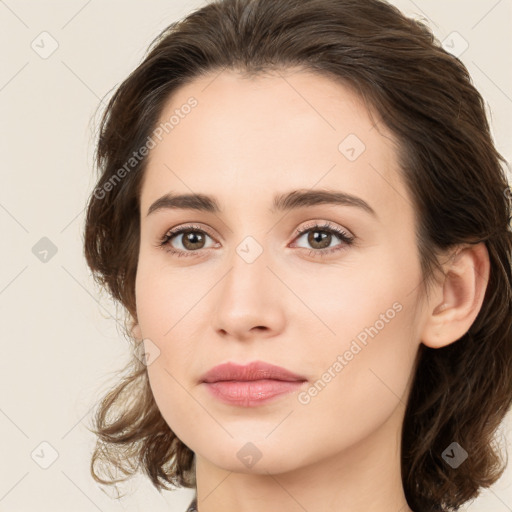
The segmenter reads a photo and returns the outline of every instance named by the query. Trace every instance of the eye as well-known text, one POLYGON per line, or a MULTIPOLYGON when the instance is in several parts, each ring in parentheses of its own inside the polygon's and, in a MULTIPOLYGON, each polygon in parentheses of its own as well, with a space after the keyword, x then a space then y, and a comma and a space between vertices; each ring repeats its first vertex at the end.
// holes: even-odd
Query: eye
POLYGON ((159 247, 163 248, 167 251, 178 256, 197 256, 194 253, 202 249, 209 249, 210 247, 205 246, 207 238, 212 238, 206 231, 197 226, 188 225, 190 226, 184 226, 168 231, 161 239, 158 243, 159 247), (181 246, 177 248, 173 245, 173 239, 176 239, 181 246))
MULTIPOLYGON (((310 245, 309 256, 325 256, 344 249, 353 244, 355 238, 342 229, 328 222, 321 225, 315 221, 314 223, 296 231, 299 235, 295 240, 299 240, 308 234, 306 242, 310 245), (342 243, 332 246, 332 242, 337 239, 342 243)), ((186 225, 168 231, 158 242, 157 246, 166 250, 166 251, 179 257, 190 257, 199 256, 202 254, 201 250, 210 250, 216 243, 212 244, 208 247, 206 243, 209 237, 212 241, 214 237, 205 230, 195 225, 186 225), (181 247, 176 247, 174 244, 176 240, 181 247)), ((308 247, 297 245, 291 246, 303 249, 308 249, 308 247)))
MULTIPOLYGON (((322 225, 315 222, 313 225, 309 225, 297 230, 298 235, 297 240, 299 240, 307 235, 306 239, 306 243, 310 245, 309 256, 324 256, 344 249, 353 244, 355 238, 342 229, 328 222, 322 225), (330 244, 337 238, 343 243, 333 246, 330 244)), ((298 247, 309 249, 307 247, 299 246, 298 247)))

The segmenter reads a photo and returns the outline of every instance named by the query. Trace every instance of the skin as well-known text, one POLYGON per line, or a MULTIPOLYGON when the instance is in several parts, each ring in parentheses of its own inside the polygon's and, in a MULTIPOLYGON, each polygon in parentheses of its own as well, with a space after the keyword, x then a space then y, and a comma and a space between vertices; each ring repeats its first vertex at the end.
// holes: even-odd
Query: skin
MULTIPOLYGON (((489 271, 488 252, 483 244, 461 250, 456 258, 444 257, 446 276, 431 288, 428 298, 421 293, 422 278, 415 238, 415 214, 411 199, 400 176, 393 137, 382 124, 375 126, 360 98, 345 87, 326 78, 299 70, 246 80, 232 71, 204 76, 178 90, 162 110, 161 121, 165 121, 193 95, 199 105, 151 150, 141 192, 141 240, 136 284, 137 322, 133 332, 151 352, 156 346, 160 352, 147 369, 155 400, 171 430, 195 453, 199 512, 392 511, 410 511, 405 499, 400 474, 400 434, 416 356, 420 342, 435 349, 456 341, 469 329, 481 306, 489 271), (376 323, 394 305, 400 309, 359 351, 308 404, 300 403, 296 391, 267 404, 251 408, 228 405, 214 399, 200 383, 201 376, 215 365, 229 361, 244 364, 258 359, 282 366, 309 379, 302 391, 310 388, 347 351, 358 334, 376 323), (322 204, 274 214, 269 211, 274 195, 299 189, 344 191, 364 199, 376 212, 376 217, 355 206, 322 204), (171 228, 191 224, 209 232, 192 257, 178 257, 156 245, 171 228), (162 209, 146 215, 151 204, 167 192, 215 195, 222 210, 217 214, 186 209, 162 209), (295 231, 326 221, 356 238, 351 246, 332 235, 330 246, 343 249, 320 258, 309 253, 322 250, 295 231), (367 148, 352 162, 338 148, 348 134, 355 134, 367 148), (236 252, 237 248, 249 235, 262 253, 250 264, 236 252), (250 441, 262 456, 251 468, 237 457, 237 452, 250 441)), ((180 234, 172 242, 174 249, 193 252, 180 234)))

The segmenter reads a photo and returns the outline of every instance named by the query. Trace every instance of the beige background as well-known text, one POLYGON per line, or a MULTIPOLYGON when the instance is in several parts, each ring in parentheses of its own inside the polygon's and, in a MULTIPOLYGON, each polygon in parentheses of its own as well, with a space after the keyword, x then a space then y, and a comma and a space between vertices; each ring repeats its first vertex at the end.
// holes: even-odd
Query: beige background
MULTIPOLYGON (((137 479, 126 489, 135 491, 120 501, 111 500, 89 476, 89 460, 94 438, 86 429, 90 409, 127 360, 127 345, 111 316, 116 316, 115 307, 95 289, 82 256, 81 238, 86 198, 93 187, 92 158, 94 143, 94 119, 96 108, 140 61, 147 46, 160 30, 204 2, 180 0, 125 1, 105 0, 76 0, 56 1, 0 0, 0 83, 1 155, 0 226, 2 237, 0 276, 0 310, 3 341, 0 368, 0 511, 89 512, 93 510, 184 511, 193 493, 188 489, 159 495, 145 479, 137 479), (46 262, 39 261, 32 249, 45 236, 52 242, 46 262), (59 45, 48 57, 53 45, 59 45)), ((398 0, 393 2, 408 14, 426 18, 440 40, 447 38, 457 52, 467 48, 461 56, 492 113, 493 131, 498 148, 510 163, 512 134, 512 0, 445 1, 439 0, 398 0)), ((512 512, 512 462, 501 480, 465 509, 474 512, 512 512)), ((512 417, 502 426, 512 455, 512 417)))

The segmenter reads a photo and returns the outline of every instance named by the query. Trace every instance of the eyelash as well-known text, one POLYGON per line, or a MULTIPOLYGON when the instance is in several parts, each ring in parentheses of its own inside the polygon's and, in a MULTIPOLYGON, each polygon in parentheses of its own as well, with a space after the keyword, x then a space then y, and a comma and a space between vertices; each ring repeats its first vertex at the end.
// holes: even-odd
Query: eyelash
MULTIPOLYGON (((323 225, 316 223, 306 226, 302 229, 296 229, 297 239, 304 234, 314 230, 323 231, 336 235, 345 245, 339 246, 335 248, 317 249, 309 249, 309 255, 314 257, 318 256, 322 257, 345 249, 354 243, 355 237, 351 236, 345 231, 327 222, 323 225)), ((214 238, 208 232, 198 226, 190 225, 186 225, 167 232, 158 242, 157 246, 174 255, 181 257, 196 257, 201 250, 191 251, 184 251, 175 249, 170 245, 170 241, 175 237, 185 232, 200 232, 214 238)), ((303 247, 299 249, 307 249, 303 247)), ((204 250, 210 250, 210 248, 204 250)))

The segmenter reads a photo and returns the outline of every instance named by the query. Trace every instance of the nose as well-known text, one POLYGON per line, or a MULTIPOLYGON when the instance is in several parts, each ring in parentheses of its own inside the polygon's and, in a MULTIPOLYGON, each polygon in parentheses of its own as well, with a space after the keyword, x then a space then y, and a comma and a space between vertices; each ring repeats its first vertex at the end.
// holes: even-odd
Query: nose
POLYGON ((246 260, 235 251, 230 261, 230 269, 217 288, 216 305, 213 319, 215 331, 222 337, 240 340, 247 340, 255 337, 262 338, 269 338, 277 335, 284 329, 285 321, 285 302, 286 298, 285 287, 276 276, 275 270, 269 268, 268 252, 264 250, 254 261, 246 260))

